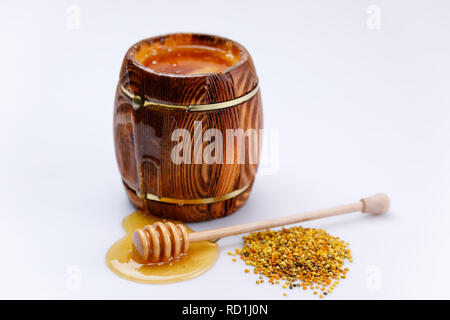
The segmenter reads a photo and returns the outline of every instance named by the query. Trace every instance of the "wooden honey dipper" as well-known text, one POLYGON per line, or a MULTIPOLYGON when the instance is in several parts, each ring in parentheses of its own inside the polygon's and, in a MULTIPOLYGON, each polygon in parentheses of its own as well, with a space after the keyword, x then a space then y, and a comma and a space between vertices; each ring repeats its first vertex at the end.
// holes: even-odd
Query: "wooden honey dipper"
POLYGON ((388 211, 390 204, 390 198, 385 194, 379 193, 372 196, 364 198, 357 202, 325 209, 317 210, 289 216, 251 223, 198 232, 188 233, 186 227, 180 223, 176 225, 170 222, 163 223, 159 222, 134 231, 132 239, 133 255, 139 262, 148 262, 153 263, 166 262, 172 259, 188 253, 190 242, 209 241, 214 241, 229 236, 286 225, 343 214, 357 212, 368 213, 378 215, 384 214, 388 211))

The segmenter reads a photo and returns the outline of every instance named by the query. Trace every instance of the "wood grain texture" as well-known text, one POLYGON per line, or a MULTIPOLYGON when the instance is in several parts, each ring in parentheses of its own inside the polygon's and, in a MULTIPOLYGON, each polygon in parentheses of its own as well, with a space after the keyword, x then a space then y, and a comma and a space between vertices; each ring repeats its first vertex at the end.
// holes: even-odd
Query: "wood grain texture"
MULTIPOLYGON (((171 104, 187 105, 192 104, 207 104, 228 101, 244 95, 249 92, 257 85, 258 81, 251 57, 244 47, 229 40, 213 36, 193 34, 176 34, 143 40, 130 48, 125 57, 123 62, 116 94, 114 116, 114 136, 117 161, 123 181, 136 190, 161 196, 179 199, 193 199, 217 197, 252 184, 255 178, 258 164, 250 164, 247 157, 245 164, 174 164, 171 159, 172 148, 179 143, 171 141, 172 130, 183 128, 187 130, 195 140, 201 137, 194 137, 194 122, 202 121, 202 134, 210 128, 219 129, 225 135, 226 129, 262 129, 263 119, 261 97, 259 91, 253 98, 236 106, 218 110, 193 112, 147 108, 133 109, 130 98, 121 91, 120 86, 148 100, 171 104), (222 73, 182 76, 178 75, 157 73, 145 67, 137 61, 136 54, 144 47, 156 41, 175 41, 181 44, 196 44, 230 48, 240 53, 240 61, 222 73)), ((251 187, 235 198, 211 204, 178 206, 144 199, 125 186, 127 193, 133 205, 156 216, 184 221, 197 221, 213 219, 231 214, 245 204, 251 191, 251 187)), ((224 143, 224 160, 229 151, 224 143)), ((245 154, 249 153, 249 145, 246 139, 245 154)), ((234 155, 237 156, 237 144, 234 142, 234 155)), ((207 146, 210 142, 203 142, 203 147, 207 146)))

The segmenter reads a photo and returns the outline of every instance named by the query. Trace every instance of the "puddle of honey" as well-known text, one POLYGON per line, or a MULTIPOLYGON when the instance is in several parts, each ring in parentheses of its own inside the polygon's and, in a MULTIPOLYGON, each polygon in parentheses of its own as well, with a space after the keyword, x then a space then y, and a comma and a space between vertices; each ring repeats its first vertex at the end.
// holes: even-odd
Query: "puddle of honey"
MULTIPOLYGON (((126 232, 126 236, 112 245, 106 255, 106 262, 108 267, 116 274, 126 279, 138 282, 155 284, 162 283, 170 283, 182 281, 194 278, 202 274, 212 267, 217 260, 219 251, 217 244, 207 241, 198 242, 190 244, 189 254, 165 264, 147 265, 136 262, 132 257, 132 234, 136 228, 142 228, 146 225, 164 220, 145 214, 140 211, 137 211, 123 219, 122 225, 126 232)), ((180 222, 175 221, 171 221, 176 224, 180 222)), ((187 232, 193 232, 189 228, 187 232)))
POLYGON ((186 45, 184 46, 163 46, 153 50, 151 55, 147 57, 143 62, 144 65, 156 71, 160 72, 176 74, 190 74, 213 73, 222 71, 236 63, 240 59, 229 51, 225 51, 217 48, 195 45, 186 45))

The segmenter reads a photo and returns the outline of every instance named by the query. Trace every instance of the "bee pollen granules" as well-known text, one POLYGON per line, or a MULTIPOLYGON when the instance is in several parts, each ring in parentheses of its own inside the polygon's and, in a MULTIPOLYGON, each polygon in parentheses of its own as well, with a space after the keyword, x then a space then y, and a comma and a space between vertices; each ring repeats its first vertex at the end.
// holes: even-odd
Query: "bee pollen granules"
POLYGON ((254 266, 254 273, 266 276, 271 284, 277 284, 283 281, 283 287, 291 289, 295 287, 305 290, 309 288, 321 292, 320 297, 331 293, 341 278, 345 278, 348 268, 343 268, 346 260, 352 261, 352 256, 348 248, 349 244, 337 237, 332 236, 322 229, 304 228, 296 226, 288 229, 284 228, 276 231, 270 230, 252 233, 243 237, 244 245, 242 249, 236 249, 236 253, 244 260, 245 264, 254 266))

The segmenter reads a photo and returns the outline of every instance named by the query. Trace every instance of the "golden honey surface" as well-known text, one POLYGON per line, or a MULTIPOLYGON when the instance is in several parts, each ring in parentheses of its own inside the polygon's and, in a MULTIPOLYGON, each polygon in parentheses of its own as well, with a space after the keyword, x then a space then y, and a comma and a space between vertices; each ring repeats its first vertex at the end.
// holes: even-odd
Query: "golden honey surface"
MULTIPOLYGON (((189 254, 167 263, 157 264, 141 264, 134 260, 132 256, 132 235, 135 229, 142 228, 146 225, 164 220, 145 214, 139 210, 124 218, 122 224, 126 232, 126 236, 113 244, 106 254, 106 262, 108 267, 116 274, 126 279, 143 283, 169 283, 187 280, 194 278, 202 274, 212 267, 217 260, 219 251, 217 244, 208 241, 196 242, 190 244, 189 254)), ((175 221, 171 221, 176 224, 180 222, 175 221)), ((188 229, 190 233, 193 230, 188 229)))
POLYGON ((149 51, 142 61, 145 66, 158 72, 177 74, 184 74, 188 75, 208 73, 214 73, 223 71, 231 66, 240 59, 230 51, 226 51, 218 48, 198 45, 183 45, 181 46, 160 46, 149 51))

